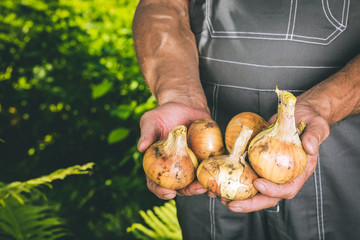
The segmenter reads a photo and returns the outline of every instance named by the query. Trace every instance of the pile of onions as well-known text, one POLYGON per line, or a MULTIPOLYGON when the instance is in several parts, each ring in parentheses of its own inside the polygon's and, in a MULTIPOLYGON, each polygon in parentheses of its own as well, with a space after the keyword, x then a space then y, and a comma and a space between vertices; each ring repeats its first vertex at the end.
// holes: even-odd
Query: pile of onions
POLYGON ((232 200, 241 200, 253 197, 257 192, 252 181, 260 176, 276 183, 286 183, 296 178, 304 171, 307 161, 307 156, 302 146, 299 135, 306 125, 302 121, 298 128, 295 124, 295 119, 294 115, 296 99, 290 92, 281 91, 276 88, 276 92, 280 101, 278 108, 277 120, 271 126, 261 117, 255 113, 243 112, 233 117, 226 128, 225 135, 225 146, 230 154, 225 154, 224 142, 219 128, 215 121, 205 118, 199 119, 191 124, 187 133, 187 128, 181 125, 174 128, 166 140, 156 142, 146 150, 143 161, 144 171, 151 180, 163 187, 171 189, 180 189, 189 185, 194 179, 196 175, 200 183, 210 191, 222 197, 232 200), (246 160, 248 154, 250 165, 246 160), (200 164, 198 169, 198 160, 200 164))

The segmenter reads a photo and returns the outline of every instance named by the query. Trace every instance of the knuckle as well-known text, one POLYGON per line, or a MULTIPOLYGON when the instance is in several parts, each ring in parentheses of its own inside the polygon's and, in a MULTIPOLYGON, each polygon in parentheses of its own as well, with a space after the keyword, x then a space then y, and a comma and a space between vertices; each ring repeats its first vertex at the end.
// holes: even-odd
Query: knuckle
POLYGON ((318 137, 320 142, 324 141, 329 135, 330 133, 330 127, 328 123, 323 117, 319 116, 318 116, 313 120, 316 121, 318 124, 318 126, 321 126, 321 133, 320 133, 317 131, 314 132, 314 135, 318 135, 316 136, 318 137))
POLYGON ((182 195, 187 196, 191 195, 189 189, 188 188, 184 188, 177 191, 177 192, 182 195))
POLYGON ((291 191, 285 198, 289 200, 294 198, 296 196, 297 192, 298 191, 291 191))
POLYGON ((277 206, 277 205, 279 201, 274 201, 276 202, 272 202, 270 206, 270 207, 274 207, 277 206))

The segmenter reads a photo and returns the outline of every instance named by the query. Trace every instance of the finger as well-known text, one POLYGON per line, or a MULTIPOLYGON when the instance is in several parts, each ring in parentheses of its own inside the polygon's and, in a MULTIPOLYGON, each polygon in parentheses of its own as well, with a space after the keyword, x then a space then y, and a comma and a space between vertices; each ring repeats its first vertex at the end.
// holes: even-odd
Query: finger
POLYGON ((301 175, 296 179, 290 182, 283 184, 279 184, 273 183, 265 179, 256 179, 253 183, 256 189, 258 189, 260 193, 261 193, 266 196, 275 198, 279 198, 292 199, 298 192, 301 188, 305 180, 303 179, 304 175, 301 175))
POLYGON ((220 201, 223 205, 228 206, 228 205, 231 201, 231 200, 224 198, 220 198, 220 201))
POLYGON ((302 143, 305 150, 308 154, 313 155, 317 153, 320 145, 325 139, 329 136, 330 130, 329 126, 326 120, 321 117, 317 117, 312 120, 312 121, 308 123, 302 136, 302 143))
POLYGON ((230 210, 234 212, 244 212, 244 213, 257 211, 268 208, 276 206, 276 204, 282 199, 280 198, 274 198, 262 195, 263 194, 258 194, 253 197, 249 199, 245 200, 230 201, 227 205, 229 209, 230 210))
POLYGON ((138 143, 138 150, 141 152, 145 151, 152 143, 159 139, 159 138, 161 131, 159 127, 155 121, 149 116, 150 112, 146 112, 142 117, 140 121, 141 136, 138 143))
POLYGON ((208 191, 207 195, 212 198, 217 198, 217 195, 215 193, 208 191))
POLYGON ((183 196, 187 196, 203 194, 203 193, 207 192, 207 189, 202 186, 197 180, 196 180, 191 183, 191 184, 184 188, 177 191, 178 193, 179 194, 183 196))
POLYGON ((165 200, 169 200, 175 198, 176 194, 176 191, 171 189, 164 188, 160 186, 147 177, 147 185, 150 191, 154 193, 158 198, 165 200))

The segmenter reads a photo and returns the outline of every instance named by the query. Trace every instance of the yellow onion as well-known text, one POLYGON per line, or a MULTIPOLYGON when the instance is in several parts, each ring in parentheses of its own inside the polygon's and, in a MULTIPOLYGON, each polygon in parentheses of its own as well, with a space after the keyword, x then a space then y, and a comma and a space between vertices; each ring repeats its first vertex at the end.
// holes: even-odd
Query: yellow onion
POLYGON ((189 146, 192 150, 196 156, 199 162, 212 156, 220 155, 225 153, 225 149, 221 132, 216 122, 211 119, 206 118, 202 118, 193 122, 190 126, 188 132, 188 142, 189 146))
POLYGON ((182 125, 174 128, 172 132, 170 132, 167 139, 158 141, 151 145, 145 152, 143 160, 143 167, 146 174, 152 181, 165 188, 172 189, 180 189, 185 187, 188 185, 194 180, 198 163, 196 157, 192 151, 188 148, 187 143, 186 134, 187 128, 182 125))
POLYGON ((253 130, 252 134, 251 139, 255 136, 261 131, 268 127, 270 127, 269 126, 268 122, 263 119, 262 117, 255 113, 249 112, 243 112, 234 116, 230 121, 227 126, 225 133, 225 144, 228 151, 231 152, 231 151, 236 140, 242 128, 242 126, 246 126, 253 130))
MULTIPOLYGON (((294 115, 296 99, 297 98, 290 93, 285 91, 281 91, 276 87, 276 92, 280 101, 277 118, 273 125, 261 132, 253 138, 249 145, 248 151, 250 164, 258 175, 271 181, 277 183, 286 183, 296 178, 304 171, 307 161, 307 155, 303 148, 299 135, 300 133, 297 128, 294 115)), ((304 121, 299 125, 300 131, 304 128, 304 121)))
POLYGON ((242 200, 250 198, 255 195, 257 191, 253 184, 253 179, 259 178, 246 161, 246 147, 253 131, 244 125, 235 143, 233 151, 228 155, 215 156, 201 162, 197 170, 197 176, 198 180, 205 188, 219 196, 232 200, 242 200))

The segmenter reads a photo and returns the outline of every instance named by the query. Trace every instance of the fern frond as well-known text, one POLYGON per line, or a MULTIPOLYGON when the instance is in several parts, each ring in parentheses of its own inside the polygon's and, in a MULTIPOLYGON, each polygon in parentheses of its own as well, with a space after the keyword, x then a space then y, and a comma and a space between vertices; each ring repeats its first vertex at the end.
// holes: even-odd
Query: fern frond
POLYGON ((67 229, 64 222, 61 218, 57 217, 53 209, 47 205, 39 206, 32 205, 28 203, 24 205, 20 204, 15 198, 4 199, 6 207, 0 207, 0 233, 1 239, 32 240, 55 240, 61 237, 70 235, 70 233, 67 229))
POLYGON ((157 207, 153 207, 154 211, 150 210, 145 211, 141 210, 139 213, 144 220, 148 227, 147 227, 140 223, 134 223, 131 227, 127 228, 127 232, 131 232, 137 239, 168 239, 181 240, 182 236, 180 226, 177 219, 175 200, 171 200, 163 206, 157 207))
POLYGON ((24 204, 23 199, 21 195, 23 193, 29 193, 32 191, 36 191, 36 187, 42 185, 46 185, 50 188, 53 186, 49 183, 59 179, 63 179, 68 176, 71 175, 84 174, 88 174, 93 167, 94 163, 91 162, 84 165, 77 165, 69 167, 65 169, 60 169, 48 175, 33 179, 23 182, 13 182, 7 185, 1 184, 0 187, 0 204, 4 206, 4 201, 3 200, 12 197, 18 200, 19 203, 24 204))
POLYGON ((154 210, 155 212, 159 217, 167 226, 170 229, 174 231, 177 231, 180 227, 177 217, 176 210, 175 201, 169 201, 165 203, 163 207, 154 207, 154 210))
POLYGON ((156 232, 150 229, 139 223, 133 223, 132 226, 127 229, 127 232, 132 232, 136 238, 140 239, 149 240, 153 239, 157 239, 158 235, 156 232))

